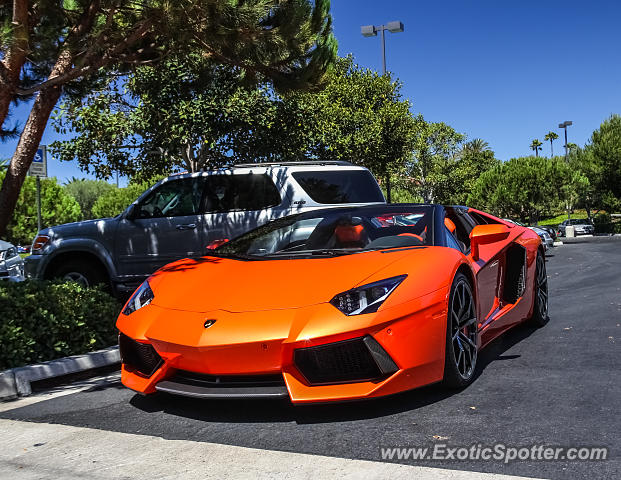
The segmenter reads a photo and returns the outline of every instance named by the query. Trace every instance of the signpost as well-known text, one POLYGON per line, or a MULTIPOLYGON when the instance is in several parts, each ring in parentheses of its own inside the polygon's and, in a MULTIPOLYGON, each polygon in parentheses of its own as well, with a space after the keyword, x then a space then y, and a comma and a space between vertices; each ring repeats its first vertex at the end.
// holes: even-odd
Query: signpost
POLYGON ((37 151, 29 170, 29 175, 36 177, 37 207, 37 227, 38 231, 42 229, 41 210, 40 178, 47 178, 47 153, 45 145, 40 145, 40 147, 37 151))

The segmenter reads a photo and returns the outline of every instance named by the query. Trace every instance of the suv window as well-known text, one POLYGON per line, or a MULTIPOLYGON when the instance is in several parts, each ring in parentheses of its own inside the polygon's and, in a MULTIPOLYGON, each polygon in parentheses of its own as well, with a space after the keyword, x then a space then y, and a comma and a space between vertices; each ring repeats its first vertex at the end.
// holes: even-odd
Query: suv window
POLYGON ((323 204, 358 203, 385 202, 382 192, 370 172, 365 170, 344 170, 342 171, 303 171, 293 172, 292 175, 313 201, 323 204))
POLYGON ((202 191, 203 180, 200 178, 186 178, 165 182, 153 191, 140 203, 138 211, 137 218, 154 218, 195 215, 199 213, 202 191))
POLYGON ((209 175, 206 179, 206 189, 205 212, 209 213, 235 211, 260 210, 278 205, 282 202, 279 192, 271 178, 265 174, 248 174, 209 175))

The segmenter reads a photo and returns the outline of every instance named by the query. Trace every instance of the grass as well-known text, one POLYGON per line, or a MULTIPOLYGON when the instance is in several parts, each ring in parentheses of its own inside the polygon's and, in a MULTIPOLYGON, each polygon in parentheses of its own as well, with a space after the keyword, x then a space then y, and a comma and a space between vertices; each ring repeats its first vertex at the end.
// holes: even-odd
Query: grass
POLYGON ((30 255, 29 253, 21 253, 19 254, 22 259, 30 255))
MULTIPOLYGON (((567 213, 563 213, 554 217, 549 218, 538 221, 539 225, 549 225, 556 226, 560 224, 567 219, 567 213)), ((584 219, 588 218, 585 210, 575 210, 571 215, 571 219, 584 219)))

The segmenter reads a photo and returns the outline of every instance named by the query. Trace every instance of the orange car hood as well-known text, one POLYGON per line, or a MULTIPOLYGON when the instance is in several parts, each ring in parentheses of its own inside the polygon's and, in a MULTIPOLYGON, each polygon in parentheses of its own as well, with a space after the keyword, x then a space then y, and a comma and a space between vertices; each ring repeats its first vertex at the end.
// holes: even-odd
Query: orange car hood
POLYGON ((165 308, 198 312, 204 312, 218 309, 233 312, 256 311, 295 308, 329 301, 336 294, 354 287, 379 270, 407 256, 426 249, 409 249, 386 253, 376 251, 336 257, 308 259, 245 261, 213 257, 205 257, 197 260, 185 259, 168 265, 157 271, 149 280, 154 294, 153 304, 165 308))

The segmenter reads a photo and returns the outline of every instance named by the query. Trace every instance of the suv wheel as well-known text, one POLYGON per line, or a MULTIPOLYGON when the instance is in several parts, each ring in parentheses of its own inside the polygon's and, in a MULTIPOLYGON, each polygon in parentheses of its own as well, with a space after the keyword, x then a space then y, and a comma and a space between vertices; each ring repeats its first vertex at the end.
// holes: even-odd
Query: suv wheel
POLYGON ((99 266, 92 262, 77 259, 67 261, 53 272, 52 277, 75 282, 85 287, 91 287, 101 283, 108 287, 109 281, 106 275, 99 266))

